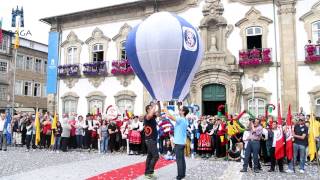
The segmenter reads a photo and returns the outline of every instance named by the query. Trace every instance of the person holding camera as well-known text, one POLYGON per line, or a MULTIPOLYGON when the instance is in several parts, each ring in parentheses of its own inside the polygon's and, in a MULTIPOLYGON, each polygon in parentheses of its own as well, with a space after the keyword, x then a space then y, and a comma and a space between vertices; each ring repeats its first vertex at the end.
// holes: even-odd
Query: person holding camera
POLYGON ((245 157, 243 167, 243 169, 239 171, 242 172, 247 172, 248 164, 249 166, 249 161, 251 154, 253 154, 254 166, 254 171, 255 173, 259 173, 259 156, 260 146, 260 142, 262 135, 263 128, 262 127, 260 124, 260 120, 258 119, 251 119, 250 122, 249 127, 250 131, 249 136, 247 139, 247 145, 245 153, 245 157))

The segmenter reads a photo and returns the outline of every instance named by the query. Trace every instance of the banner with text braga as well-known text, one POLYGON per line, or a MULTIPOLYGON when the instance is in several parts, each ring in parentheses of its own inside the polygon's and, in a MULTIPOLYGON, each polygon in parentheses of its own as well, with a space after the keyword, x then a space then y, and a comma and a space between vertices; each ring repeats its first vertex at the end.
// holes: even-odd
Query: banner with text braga
POLYGON ((56 94, 57 90, 57 67, 59 60, 59 32, 50 32, 49 35, 48 54, 48 64, 47 83, 47 94, 56 94))

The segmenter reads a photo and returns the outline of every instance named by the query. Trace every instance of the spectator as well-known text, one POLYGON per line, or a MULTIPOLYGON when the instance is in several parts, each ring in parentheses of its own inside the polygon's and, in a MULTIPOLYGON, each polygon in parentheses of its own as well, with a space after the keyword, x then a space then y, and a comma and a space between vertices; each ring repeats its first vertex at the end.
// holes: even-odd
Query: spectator
POLYGON ((62 123, 62 127, 61 142, 61 150, 64 152, 68 151, 67 150, 67 146, 69 141, 70 135, 71 126, 72 125, 68 124, 68 119, 66 118, 64 118, 62 123))

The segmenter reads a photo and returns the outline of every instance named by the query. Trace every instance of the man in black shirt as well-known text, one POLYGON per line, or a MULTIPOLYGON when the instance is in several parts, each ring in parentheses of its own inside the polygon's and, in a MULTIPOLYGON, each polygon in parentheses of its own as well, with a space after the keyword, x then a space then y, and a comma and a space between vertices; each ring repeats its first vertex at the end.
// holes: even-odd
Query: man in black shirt
POLYGON ((159 154, 157 146, 157 140, 158 134, 157 130, 156 113, 156 105, 152 106, 153 105, 148 105, 147 107, 146 105, 146 110, 147 114, 144 119, 144 125, 145 141, 147 148, 147 154, 146 165, 145 174, 146 178, 153 178, 154 170, 156 163, 157 162, 159 158, 159 154))
POLYGON ((302 173, 304 173, 305 157, 306 152, 306 148, 308 145, 308 127, 305 125, 304 120, 305 119, 300 118, 298 124, 295 125, 294 130, 293 136, 294 138, 294 163, 297 162, 297 156, 299 152, 300 158, 300 168, 299 172, 302 173))

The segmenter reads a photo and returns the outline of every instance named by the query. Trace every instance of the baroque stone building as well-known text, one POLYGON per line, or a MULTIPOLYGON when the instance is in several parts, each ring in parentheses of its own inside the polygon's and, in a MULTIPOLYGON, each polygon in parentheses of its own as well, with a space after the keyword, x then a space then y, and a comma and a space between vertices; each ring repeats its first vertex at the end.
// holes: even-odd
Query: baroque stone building
POLYGON ((91 112, 95 109, 105 109, 110 105, 117 105, 122 113, 126 109, 139 114, 143 113, 143 106, 150 102, 150 97, 137 78, 126 69, 118 73, 117 68, 127 64, 120 59, 127 59, 124 46, 126 37, 131 28, 156 11, 167 11, 176 13, 186 19, 198 28, 204 43, 205 51, 201 66, 194 78, 186 103, 199 105, 202 113, 207 114, 215 114, 219 105, 226 103, 230 112, 235 113, 246 108, 253 113, 259 115, 264 113, 266 104, 281 102, 284 114, 290 104, 294 113, 299 111, 300 106, 308 113, 312 111, 320 115, 320 64, 320 47, 318 43, 320 36, 320 1, 314 0, 305 1, 289 0, 166 0, 153 1, 134 1, 133 2, 46 18, 41 20, 51 25, 51 31, 59 32, 61 36, 59 44, 61 54, 59 72, 59 89, 57 95, 50 95, 52 103, 56 102, 60 113, 75 111, 84 113, 91 112), (102 69, 103 74, 97 73, 97 69, 102 69))

